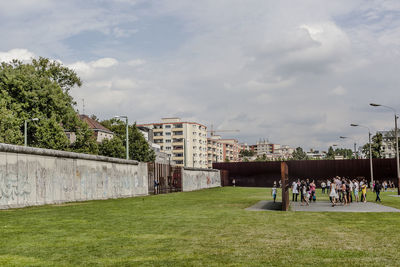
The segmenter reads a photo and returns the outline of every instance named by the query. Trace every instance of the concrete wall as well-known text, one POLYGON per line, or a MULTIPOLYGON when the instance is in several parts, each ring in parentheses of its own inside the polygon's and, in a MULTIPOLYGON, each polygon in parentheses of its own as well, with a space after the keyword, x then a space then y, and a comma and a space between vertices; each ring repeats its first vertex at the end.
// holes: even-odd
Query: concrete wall
POLYGON ((134 161, 68 152, 0 144, 0 209, 67 202, 138 196, 148 194, 148 183, 147 164, 134 161))
POLYGON ((221 178, 219 170, 209 169, 187 168, 182 168, 182 191, 192 191, 206 188, 221 187, 221 178))

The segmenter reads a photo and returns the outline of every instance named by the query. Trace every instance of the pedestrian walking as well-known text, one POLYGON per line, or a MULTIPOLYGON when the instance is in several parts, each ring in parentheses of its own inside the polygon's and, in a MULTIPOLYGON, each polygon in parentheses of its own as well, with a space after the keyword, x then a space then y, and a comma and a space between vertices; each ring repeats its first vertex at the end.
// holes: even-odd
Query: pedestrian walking
POLYGON ((379 181, 376 181, 375 185, 374 190, 376 194, 376 203, 377 201, 381 202, 380 196, 380 192, 382 188, 382 187, 379 181))

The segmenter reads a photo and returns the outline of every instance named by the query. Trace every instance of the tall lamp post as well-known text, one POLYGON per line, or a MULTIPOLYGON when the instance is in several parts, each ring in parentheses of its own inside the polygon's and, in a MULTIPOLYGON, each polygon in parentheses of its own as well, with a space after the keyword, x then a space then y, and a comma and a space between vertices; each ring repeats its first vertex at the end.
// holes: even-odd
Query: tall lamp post
POLYGON ((372 154, 371 137, 371 132, 369 127, 363 125, 355 124, 350 124, 350 126, 355 127, 360 127, 368 129, 369 137, 369 148, 370 154, 369 152, 370 160, 370 169, 371 183, 373 184, 374 179, 373 178, 373 169, 372 154))
POLYGON ((33 119, 28 119, 24 121, 24 146, 27 147, 27 123, 30 121, 37 121, 40 119, 38 118, 31 118, 33 119))
POLYGON ((114 116, 114 118, 125 118, 126 120, 126 158, 128 161, 129 157, 129 133, 128 128, 129 130, 128 125, 129 127, 128 122, 128 117, 126 116, 114 116))
POLYGON ((354 157, 357 158, 356 147, 356 141, 353 139, 349 137, 344 136, 340 136, 341 139, 350 139, 354 141, 354 157))
POLYGON ((375 107, 379 107, 379 106, 387 108, 393 111, 394 112, 395 126, 395 131, 396 149, 396 167, 397 171, 398 187, 398 195, 400 195, 400 181, 399 162, 399 151, 398 140, 398 136, 397 119, 400 117, 398 117, 396 109, 395 109, 392 107, 374 103, 370 103, 371 106, 375 107))

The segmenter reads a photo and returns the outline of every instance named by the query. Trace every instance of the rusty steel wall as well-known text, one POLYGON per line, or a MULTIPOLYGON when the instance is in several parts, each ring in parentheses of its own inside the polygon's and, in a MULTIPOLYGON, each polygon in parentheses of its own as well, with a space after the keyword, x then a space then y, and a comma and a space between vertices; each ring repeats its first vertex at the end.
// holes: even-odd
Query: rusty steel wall
MULTIPOLYGON (((364 178, 370 181, 370 166, 369 159, 357 159, 353 160, 315 160, 293 161, 287 161, 289 177, 290 182, 296 179, 313 179, 317 181, 321 181, 336 176, 352 178, 364 178)), ((278 181, 281 177, 280 162, 234 162, 232 163, 213 163, 213 168, 228 171, 229 175, 228 180, 228 185, 232 185, 232 180, 235 179, 237 186, 271 187, 274 181, 278 181)), ((396 163, 395 159, 373 159, 373 164, 374 180, 391 180, 397 185, 397 180, 396 163)))
POLYGON ((224 170, 228 171, 228 178, 224 180, 224 186, 232 186, 232 180, 235 179, 235 185, 238 186, 271 187, 274 181, 278 182, 281 178, 281 167, 280 162, 235 162, 231 163, 213 163, 213 168, 215 169, 224 170))

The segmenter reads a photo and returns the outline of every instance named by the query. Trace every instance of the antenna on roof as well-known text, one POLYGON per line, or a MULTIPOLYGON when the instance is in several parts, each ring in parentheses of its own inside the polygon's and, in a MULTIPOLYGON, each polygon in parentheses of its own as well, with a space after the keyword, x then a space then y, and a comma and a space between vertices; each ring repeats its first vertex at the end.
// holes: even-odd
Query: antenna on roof
POLYGON ((85 103, 83 97, 82 100, 82 108, 83 106, 82 111, 83 116, 85 113, 85 103))

